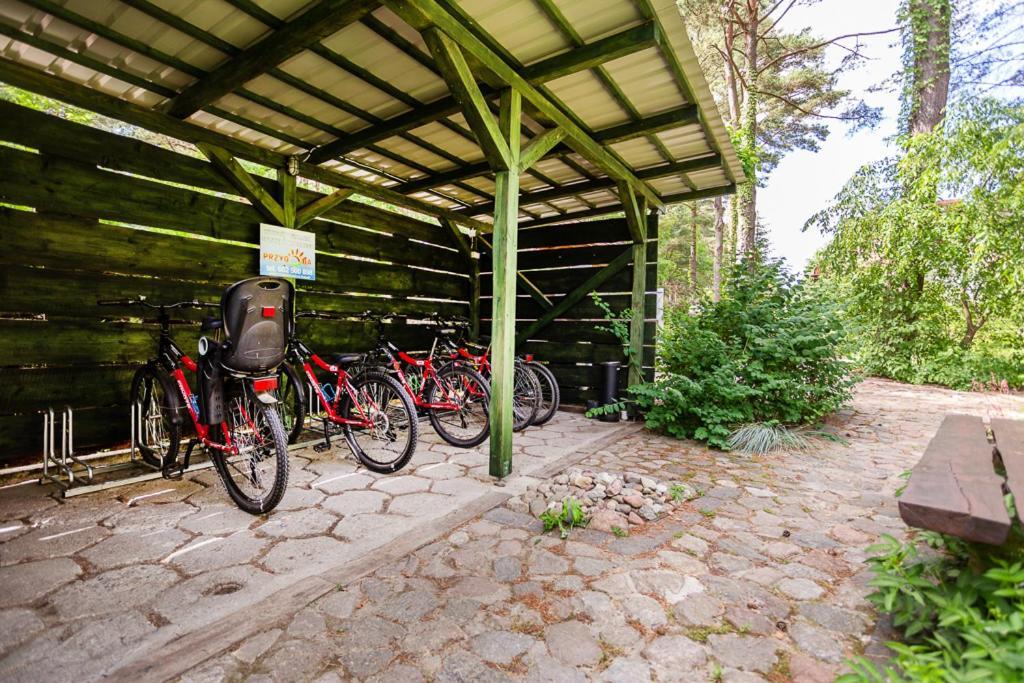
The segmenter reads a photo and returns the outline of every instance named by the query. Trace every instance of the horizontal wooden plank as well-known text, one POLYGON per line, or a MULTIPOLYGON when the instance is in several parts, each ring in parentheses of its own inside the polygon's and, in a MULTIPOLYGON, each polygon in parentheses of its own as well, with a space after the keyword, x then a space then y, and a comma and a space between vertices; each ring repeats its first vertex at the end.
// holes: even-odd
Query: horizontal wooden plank
POLYGON ((976 542, 1000 544, 1007 539, 1011 523, 1003 501, 1003 478, 995 473, 993 465, 993 446, 987 441, 986 429, 980 417, 952 414, 946 416, 918 464, 914 467, 907 487, 898 500, 901 517, 910 526, 938 531, 976 542))
MULTIPOLYGON (((523 345, 518 351, 534 354, 537 359, 545 362, 566 363, 598 363, 608 361, 625 361, 621 345, 595 344, 579 344, 530 341, 523 345)), ((644 346, 644 365, 654 364, 654 347, 644 346)))
MULTIPOLYGON (((127 446, 130 439, 130 415, 124 406, 109 406, 76 410, 74 420, 74 444, 76 453, 87 453, 102 448, 114 448, 127 446)), ((42 462, 42 432, 43 416, 38 414, 0 415, 0 465, 7 466, 42 462)))
MULTIPOLYGON (((30 147, 55 156, 76 160, 83 163, 237 196, 237 190, 207 162, 200 158, 174 152, 149 143, 86 126, 0 100, 0 139, 30 147)), ((436 225, 401 214, 392 212, 359 201, 347 201, 328 212, 325 217, 362 227, 385 231, 455 248, 447 232, 436 225)), ((300 188, 298 197, 301 206, 323 195, 300 188)), ((275 188, 273 179, 255 176, 267 190, 275 188)))
MULTIPOLYGON (((597 271, 593 268, 564 268, 555 270, 543 271, 534 271, 529 274, 529 279, 543 292, 550 297, 558 296, 572 291, 577 287, 585 282, 597 271)), ((627 293, 632 291, 632 267, 626 267, 607 281, 597 290, 601 292, 627 293)), ((657 284, 657 269, 656 264, 651 264, 647 270, 647 291, 655 291, 657 284)), ((492 279, 490 275, 481 275, 481 290, 483 295, 492 295, 492 279)))
MULTIPOLYGON (((0 148, 0 166, 9 167, 10 174, 0 188, 0 200, 11 204, 31 206, 43 211, 159 228, 256 245, 259 241, 259 224, 265 220, 259 212, 246 203, 99 169, 87 164, 54 157, 47 157, 8 148, 0 148)), ((319 235, 317 250, 465 273, 465 264, 456 252, 417 243, 413 246, 407 239, 318 219, 305 226, 319 235)), ((397 231, 401 217, 358 221, 380 230, 397 231)))
MULTIPOLYGON (((517 268, 529 275, 532 270, 548 268, 560 268, 584 265, 606 265, 610 263, 624 251, 631 248, 631 244, 614 244, 569 248, 561 248, 532 251, 520 251, 517 256, 517 268)), ((647 258, 650 264, 656 262, 658 251, 657 242, 648 242, 647 258)), ((483 254, 481 264, 483 272, 491 272, 489 254, 483 254)))
MULTIPOLYGON (((604 323, 596 322, 583 322, 556 320, 532 336, 531 340, 558 342, 589 342, 595 344, 614 344, 619 340, 610 332, 596 329, 604 323)), ((654 322, 647 322, 644 329, 645 339, 653 339, 656 326, 654 322)), ((517 329, 524 329, 530 322, 521 320, 517 322, 517 329)))
MULTIPOLYGON (((587 297, 578 303, 567 312, 565 318, 582 319, 602 319, 604 315, 603 311, 594 304, 591 298, 587 297)), ((546 311, 528 295, 518 295, 516 302, 516 313, 518 318, 532 320, 538 318, 546 311)), ((605 303, 615 312, 620 312, 631 306, 631 294, 610 294, 601 296, 605 303)), ((654 318, 657 313, 657 294, 652 292, 647 294, 645 301, 645 317, 654 318)), ((491 296, 481 297, 481 311, 485 318, 490 318, 491 296)))
POLYGON ((128 404, 131 381, 137 365, 97 365, 66 368, 0 368, 0 415, 9 415, 17 413, 30 413, 50 407, 56 408, 67 405, 76 409, 128 404))
MULTIPOLYGON (((630 233, 624 218, 607 219, 523 229, 518 230, 518 245, 520 249, 580 244, 592 244, 630 240, 630 233)), ((656 227, 652 230, 651 225, 657 226, 656 218, 649 221, 649 237, 655 236, 656 227)))
MULTIPOLYGON (((0 212, 0 263, 41 266, 63 269, 73 268, 96 272, 117 272, 225 284, 258 274, 258 250, 252 247, 181 237, 68 217, 39 214, 3 208, 0 212)), ((418 269, 336 257, 324 254, 319 256, 316 288, 340 291, 464 299, 468 291, 468 278, 418 269)))

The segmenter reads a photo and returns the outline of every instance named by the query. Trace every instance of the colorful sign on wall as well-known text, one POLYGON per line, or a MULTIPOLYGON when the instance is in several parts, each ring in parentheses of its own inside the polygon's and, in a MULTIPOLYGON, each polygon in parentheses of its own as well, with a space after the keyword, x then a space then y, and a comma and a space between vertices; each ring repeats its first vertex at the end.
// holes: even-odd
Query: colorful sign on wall
POLYGON ((266 276, 285 277, 298 279, 315 280, 315 234, 311 232, 296 230, 268 224, 260 224, 260 274, 266 276))

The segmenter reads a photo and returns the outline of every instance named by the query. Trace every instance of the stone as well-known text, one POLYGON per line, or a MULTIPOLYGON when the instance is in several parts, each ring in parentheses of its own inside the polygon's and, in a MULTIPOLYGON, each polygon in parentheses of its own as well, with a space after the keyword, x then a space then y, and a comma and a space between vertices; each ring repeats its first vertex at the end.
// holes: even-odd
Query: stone
POLYGON ((486 661, 501 665, 511 664, 513 660, 523 654, 536 642, 534 638, 523 634, 509 631, 489 631, 473 637, 470 642, 471 649, 474 654, 486 661))
POLYGON ((638 526, 644 524, 644 519, 634 511, 630 510, 628 513, 627 518, 630 524, 638 526))
POLYGON ((485 604, 490 604, 508 599, 509 595, 508 587, 489 578, 471 576, 462 579, 448 590, 448 596, 463 597, 485 604))
POLYGON ((308 539, 290 539, 277 543, 267 554, 261 563, 274 574, 285 574, 293 572, 313 573, 345 562, 350 559, 349 544, 330 537, 322 536, 308 539))
POLYGON ((589 577, 598 576, 614 568, 614 564, 605 560, 589 557, 576 557, 573 563, 573 568, 576 573, 589 577))
POLYGON ((0 611, 0 655, 29 640, 44 628, 44 624, 34 611, 29 609, 10 609, 0 611))
POLYGON ((632 495, 624 496, 623 501, 630 506, 635 509, 639 509, 643 507, 646 502, 643 496, 638 494, 634 494, 632 495))
POLYGON ((527 565, 528 571, 531 576, 542 575, 559 575, 568 572, 568 561, 561 557, 547 550, 541 549, 535 549, 528 558, 527 565))
POLYGON ((614 659, 605 671, 601 673, 598 680, 607 683, 642 683, 651 681, 651 669, 649 664, 640 657, 619 657, 614 659))
POLYGON ((436 517, 440 516, 449 511, 448 506, 450 499, 440 494, 432 493, 415 493, 413 494, 399 496, 393 499, 388 507, 389 514, 398 514, 411 516, 421 519, 436 517))
POLYGON ((690 534, 685 534, 672 541, 671 545, 675 547, 686 551, 698 557, 702 557, 709 549, 708 543, 704 540, 690 534))
POLYGON ((402 623, 407 623, 418 620, 435 610, 440 605, 436 596, 433 592, 422 590, 411 590, 385 599, 383 603, 377 607, 377 613, 388 619, 402 623))
POLYGON ((780 541, 767 544, 764 549, 767 555, 774 559, 786 559, 802 553, 800 546, 790 543, 780 541))
POLYGON ((838 672, 835 667, 826 664, 803 652, 795 651, 790 654, 790 672, 793 680, 803 683, 834 683, 838 672))
POLYGON ((197 534, 210 535, 223 535, 247 529, 253 524, 256 518, 233 505, 217 505, 205 506, 199 512, 184 518, 177 523, 177 528, 197 534))
POLYGON ((843 661, 843 649, 840 639, 830 632, 802 621, 798 621, 789 628, 789 633, 799 648, 817 658, 828 662, 837 663, 843 661))
POLYGON ((316 641, 288 640, 282 643, 275 644, 260 662, 260 668, 276 673, 280 680, 311 680, 316 673, 320 671, 330 658, 332 653, 328 644, 316 641))
POLYGON ((606 509, 599 511, 592 516, 588 525, 589 529, 611 533, 616 529, 620 529, 624 531, 629 528, 629 522, 626 516, 616 511, 606 509))
POLYGON ((623 601, 623 608, 630 617, 649 629, 654 630, 666 624, 667 620, 664 610, 658 602, 652 598, 642 595, 637 595, 623 601))
POLYGON ((659 683, 681 683, 693 680, 693 671, 703 666, 707 660, 707 652, 703 645, 683 636, 661 636, 652 641, 643 651, 643 655, 650 665, 659 683))
POLYGON ((653 505, 645 504, 639 509, 639 516, 648 521, 655 521, 658 517, 658 511, 653 505))
POLYGON ((682 575, 673 571, 661 570, 632 571, 631 575, 639 592, 657 595, 670 604, 674 604, 690 595, 703 592, 705 587, 695 577, 682 575))
POLYGON ((33 602, 50 592, 74 580, 82 571, 78 564, 68 558, 54 558, 0 568, 0 584, 3 588, 0 592, 0 607, 9 607, 33 602))
POLYGON ((107 613, 124 611, 146 603, 154 596, 178 582, 179 578, 174 571, 164 566, 146 565, 137 565, 107 571, 78 582, 69 584, 54 594, 50 600, 61 619, 72 619, 102 615, 107 613))
POLYGON ((545 641, 552 656, 570 666, 592 666, 599 662, 603 655, 600 645, 587 626, 578 621, 573 620, 550 625, 544 630, 545 641))
POLYGON ((270 543, 269 539, 257 537, 249 533, 235 534, 202 546, 193 551, 171 557, 168 563, 179 568, 187 574, 193 575, 203 572, 235 565, 246 564, 257 558, 270 543))
POLYGON ((782 580, 777 584, 780 591, 793 599, 802 600, 814 600, 824 594, 824 590, 815 582, 804 578, 787 578, 782 580))
POLYGON ((331 593, 317 601, 317 606, 323 613, 336 619, 345 619, 351 616, 360 601, 360 597, 357 591, 345 590, 331 592, 331 593))
POLYGON ((308 508, 303 510, 279 512, 275 512, 267 522, 255 529, 260 533, 279 538, 296 538, 318 536, 326 533, 338 522, 337 517, 323 510, 316 508, 308 508))
POLYGON ((750 633, 760 635, 771 635, 776 631, 776 627, 775 623, 765 616, 757 612, 747 608, 733 605, 729 607, 726 611, 725 619, 731 624, 741 633, 750 633))
POLYGON ((462 683, 468 681, 478 681, 482 683, 491 683, 512 681, 507 675, 500 671, 487 666, 479 657, 463 650, 456 650, 447 655, 440 670, 435 678, 436 683, 462 683))
POLYGON ((707 639, 712 653, 717 660, 726 666, 748 671, 756 671, 762 673, 769 673, 777 662, 777 651, 782 648, 780 643, 770 638, 732 634, 713 634, 707 639))
POLYGON ((518 580, 522 574, 522 563, 517 557, 511 556, 503 556, 495 559, 493 563, 494 577, 503 582, 513 582, 518 580))
POLYGON ((382 511, 385 503, 389 500, 390 496, 380 491, 358 490, 352 490, 330 496, 322 503, 323 507, 339 515, 352 515, 364 513, 377 513, 382 511))
POLYGON ((823 603, 805 603, 799 605, 800 614, 828 630, 849 635, 859 635, 867 630, 867 620, 860 613, 836 607, 823 603))
POLYGON ((682 623, 697 626, 713 626, 717 623, 724 610, 723 604, 716 598, 705 593, 691 594, 674 605, 673 612, 682 623))

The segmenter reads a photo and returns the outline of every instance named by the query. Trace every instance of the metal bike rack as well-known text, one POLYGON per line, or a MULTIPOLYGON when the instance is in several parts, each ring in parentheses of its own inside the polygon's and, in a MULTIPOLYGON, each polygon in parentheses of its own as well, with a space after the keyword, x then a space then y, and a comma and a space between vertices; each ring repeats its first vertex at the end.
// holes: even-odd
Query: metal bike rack
POLYGON ((74 415, 71 406, 65 406, 61 414, 60 447, 60 456, 56 451, 56 414, 52 406, 43 412, 43 472, 39 483, 50 481, 65 491, 75 484, 76 476, 81 480, 83 473, 86 481, 91 482, 95 472, 95 467, 74 456, 74 415), (79 467, 78 472, 74 468, 75 464, 79 467), (56 473, 51 473, 51 467, 56 473), (65 479, 60 478, 62 473, 65 479))

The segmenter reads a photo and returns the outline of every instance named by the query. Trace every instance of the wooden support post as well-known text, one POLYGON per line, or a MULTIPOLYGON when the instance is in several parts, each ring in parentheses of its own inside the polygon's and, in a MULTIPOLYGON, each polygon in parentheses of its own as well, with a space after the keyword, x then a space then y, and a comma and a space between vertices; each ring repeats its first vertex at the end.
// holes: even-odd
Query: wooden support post
POLYGON ((277 177, 280 188, 280 203, 282 211, 283 220, 282 227, 294 228, 298 227, 297 220, 297 178, 288 172, 287 168, 279 168, 277 172, 277 177))
POLYGON ((644 198, 633 191, 632 187, 625 183, 619 183, 619 192, 631 236, 633 240, 632 251, 633 276, 632 281, 631 309, 628 378, 628 385, 633 386, 644 381, 642 363, 643 354, 645 297, 646 293, 646 242, 647 236, 646 213, 646 203, 644 198))
POLYGON ((516 315, 517 229, 518 215, 521 97, 517 91, 509 89, 501 93, 500 101, 499 128, 506 141, 510 156, 505 170, 498 170, 496 174, 496 203, 494 215, 493 248, 492 351, 491 405, 490 418, 490 474, 501 479, 511 473, 513 424, 513 388, 516 315))

